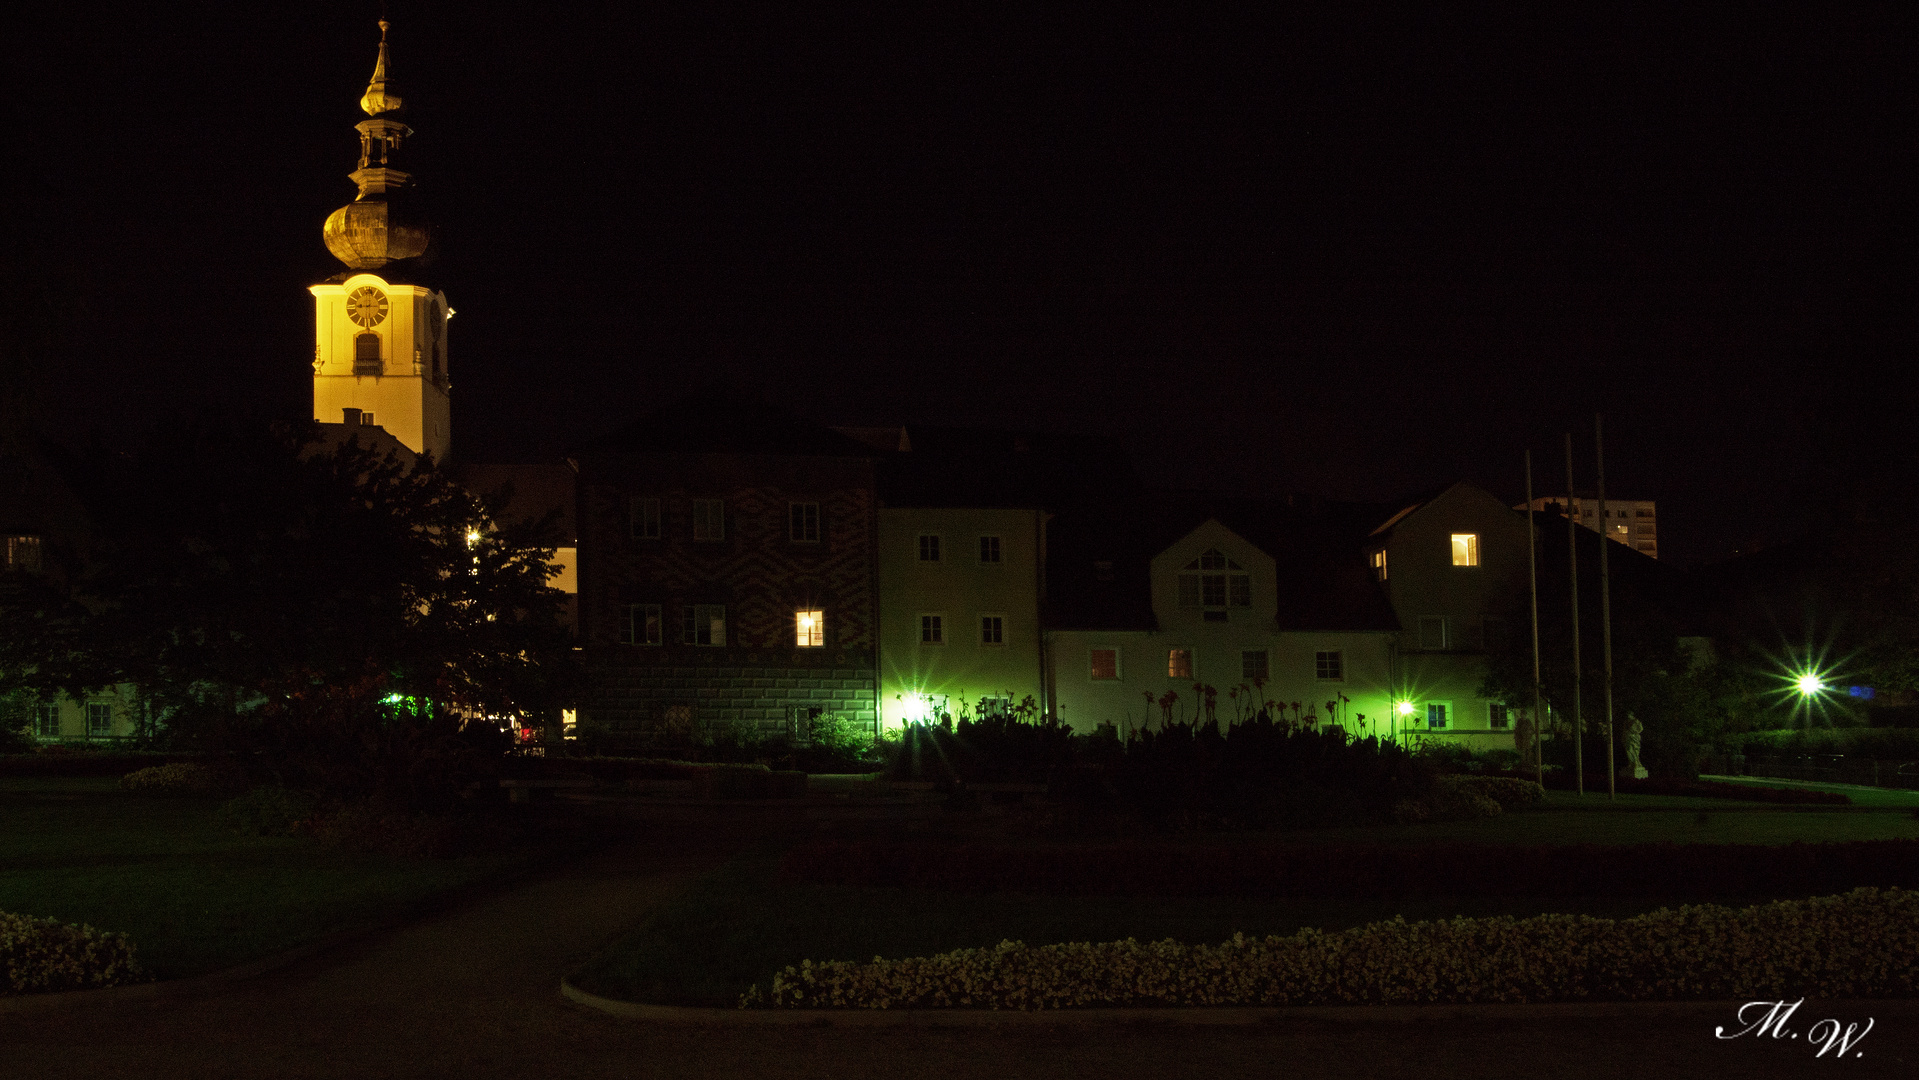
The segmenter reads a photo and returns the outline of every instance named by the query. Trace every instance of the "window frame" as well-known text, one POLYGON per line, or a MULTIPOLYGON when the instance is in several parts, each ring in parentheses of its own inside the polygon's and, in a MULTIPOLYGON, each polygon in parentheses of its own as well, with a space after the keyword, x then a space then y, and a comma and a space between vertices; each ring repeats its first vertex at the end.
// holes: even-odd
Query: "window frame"
POLYGON ((1224 615, 1235 608, 1252 609, 1251 572, 1216 548, 1211 548, 1177 570, 1176 590, 1176 605, 1181 608, 1202 610, 1210 621, 1221 621, 1224 615), (1218 559, 1220 566, 1206 566, 1208 559, 1218 559), (1215 594, 1220 602, 1211 602, 1215 594))
POLYGON ((1424 651, 1446 651, 1450 646, 1449 621, 1445 616, 1419 616, 1416 630, 1419 648, 1424 651), (1427 626, 1437 624, 1439 645, 1428 645, 1427 626))
POLYGON ((983 534, 979 536, 978 555, 981 566, 998 566, 1003 565, 1003 549, 1002 538, 997 534, 983 534))
POLYGON ((722 648, 726 646, 727 623, 726 604, 682 603, 681 607, 681 644, 702 648, 722 648), (712 641, 713 612, 718 612, 721 641, 712 641), (708 640, 704 641, 699 640, 703 628, 708 640))
POLYGON ((1196 681, 1197 664, 1195 650, 1188 646, 1168 646, 1166 676, 1169 680, 1196 681), (1186 672, 1182 675, 1175 671, 1176 658, 1184 658, 1186 672))
POLYGON ((627 511, 629 539, 656 541, 663 539, 663 523, 662 500, 652 496, 629 495, 627 511), (647 527, 650 523, 650 533, 647 527))
POLYGON ((1118 682, 1123 680, 1123 671, 1121 665, 1121 650, 1120 646, 1090 645, 1088 652, 1088 670, 1089 681, 1106 682, 1118 682), (1111 655, 1112 661, 1111 667, 1112 675, 1099 675, 1100 670, 1093 657, 1100 653, 1107 653, 1111 655))
POLYGON ((824 610, 816 608, 796 608, 794 613, 795 621, 795 647, 804 649, 825 648, 824 621, 824 610), (809 633, 808 616, 811 621, 809 633))
POLYGON ((1422 708, 1424 731, 1450 731, 1456 729, 1457 713, 1453 710, 1451 701, 1427 701, 1421 703, 1422 708), (1437 709, 1438 724, 1434 725, 1435 711, 1437 709))
POLYGON ((940 534, 934 533, 919 533, 917 537, 918 563, 939 563, 943 562, 942 553, 942 538, 940 534))
POLYGON ((978 619, 979 631, 977 642, 982 648, 1004 648, 1006 643, 1004 633, 1004 612, 981 612, 978 619), (991 622, 990 631, 987 624, 991 622))
POLYGON ((799 544, 818 544, 822 542, 823 533, 821 508, 818 502, 791 501, 789 505, 788 523, 789 542, 799 544))
POLYGON ((664 605, 656 603, 629 603, 624 605, 623 625, 620 630, 620 644, 640 647, 659 646, 664 645, 664 605))
POLYGON ((1481 566, 1481 555, 1479 547, 1479 534, 1475 532, 1450 533, 1452 566, 1458 567, 1475 568, 1481 566))
POLYGON ((14 571, 30 574, 39 573, 43 566, 45 544, 43 538, 37 534, 17 533, 0 537, 4 544, 0 549, 0 571, 14 571))
POLYGON ((1487 721, 1489 730, 1500 731, 1507 731, 1513 728, 1514 710, 1511 706, 1498 702, 1488 702, 1488 714, 1487 721))
POLYGON ((1323 683, 1342 683, 1346 682, 1345 675, 1343 649, 1332 649, 1328 650, 1315 650, 1315 681, 1323 683), (1331 674, 1326 674, 1330 666, 1331 674))
POLYGON ((113 706, 111 702, 87 702, 84 709, 85 717, 86 733, 89 738, 101 735, 111 736, 113 729, 113 706), (104 724, 96 725, 96 719, 99 715, 105 717, 104 724))
POLYGON ((725 499, 692 499, 691 539, 698 543, 722 543, 726 540, 725 499))
POLYGON ((1271 680, 1271 650, 1263 648, 1259 649, 1241 649, 1242 682, 1251 685, 1262 685, 1271 680), (1258 670, 1257 675, 1247 673, 1247 660, 1258 657, 1258 670))
POLYGON ((41 738, 61 738, 62 715, 59 703, 55 701, 35 702, 32 706, 32 721, 34 736, 41 738))
POLYGON ((1382 547, 1371 553, 1370 564, 1375 580, 1381 582, 1387 581, 1389 577, 1389 567, 1388 552, 1386 548, 1382 547))
POLYGON ((943 647, 947 643, 944 634, 944 612, 922 612, 918 614, 919 624, 918 642, 923 647, 943 647))

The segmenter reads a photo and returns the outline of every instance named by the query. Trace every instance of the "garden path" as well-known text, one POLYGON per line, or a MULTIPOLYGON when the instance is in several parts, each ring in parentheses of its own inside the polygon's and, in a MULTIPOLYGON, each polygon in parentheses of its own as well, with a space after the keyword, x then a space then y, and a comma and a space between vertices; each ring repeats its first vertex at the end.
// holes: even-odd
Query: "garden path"
POLYGON ((1379 1022, 1289 1021, 1251 1028, 1189 1028, 1142 1024, 1101 1028, 685 1028, 626 1021, 572 1005, 559 994, 560 975, 598 950, 746 838, 686 835, 671 844, 639 839, 471 904, 247 980, 152 999, 100 999, 0 1016, 0 1075, 10 1078, 312 1078, 673 1077, 914 1077, 1005 1080, 1016 1077, 1471 1077, 1768 1077, 1840 1071, 1850 1076, 1912 1076, 1919 1065, 1919 1008, 1893 1010, 1861 1045, 1864 1058, 1819 1062, 1802 1042, 1718 1041, 1701 1018, 1379 1022))

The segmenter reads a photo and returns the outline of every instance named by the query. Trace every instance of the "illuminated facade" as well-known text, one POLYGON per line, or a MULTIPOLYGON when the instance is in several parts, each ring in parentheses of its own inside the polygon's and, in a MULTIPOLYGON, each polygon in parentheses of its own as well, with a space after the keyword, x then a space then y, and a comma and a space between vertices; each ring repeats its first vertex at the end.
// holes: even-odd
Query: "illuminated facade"
MULTIPOLYGON (((1578 495, 1571 499, 1573 516, 1578 523, 1651 558, 1658 558, 1658 535, 1655 500, 1607 499, 1602 523, 1598 499, 1590 495, 1578 495)), ((1561 510, 1567 496, 1538 496, 1533 503, 1534 511, 1561 510)), ((1527 504, 1521 503, 1515 508, 1523 511, 1527 504)))
POLYGON ((359 104, 369 117, 358 124, 362 151, 357 169, 349 176, 359 187, 358 197, 329 216, 322 231, 329 250, 348 267, 345 272, 309 288, 315 300, 314 419, 321 423, 377 426, 385 429, 412 451, 446 461, 451 449, 447 329, 453 313, 444 294, 416 282, 417 267, 431 251, 431 232, 409 207, 412 176, 396 167, 399 147, 414 132, 401 119, 403 104, 388 77, 387 22, 380 22, 382 33, 374 75, 359 104))

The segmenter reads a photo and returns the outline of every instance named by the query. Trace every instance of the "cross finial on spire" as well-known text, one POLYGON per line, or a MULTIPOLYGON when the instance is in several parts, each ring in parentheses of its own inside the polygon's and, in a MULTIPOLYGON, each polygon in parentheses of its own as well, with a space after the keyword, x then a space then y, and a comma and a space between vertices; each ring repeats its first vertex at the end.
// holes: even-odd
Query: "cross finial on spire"
POLYGON ((398 111, 402 106, 402 99, 388 88, 388 55, 387 34, 391 24, 383 17, 378 23, 382 34, 377 56, 376 66, 368 87, 360 102, 361 109, 371 116, 377 116, 386 113, 398 111))

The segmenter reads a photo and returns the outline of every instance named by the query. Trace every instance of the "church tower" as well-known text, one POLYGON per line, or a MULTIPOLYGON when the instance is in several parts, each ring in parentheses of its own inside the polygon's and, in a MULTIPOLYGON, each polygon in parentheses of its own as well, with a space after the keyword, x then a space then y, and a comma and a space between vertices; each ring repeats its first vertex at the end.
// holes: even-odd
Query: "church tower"
POLYGON ((387 21, 379 22, 382 35, 372 79, 359 104, 368 117, 357 125, 361 142, 360 166, 349 176, 360 188, 357 199, 329 215, 323 229, 326 246, 348 269, 309 289, 316 301, 316 344, 314 358, 314 420, 327 423, 360 423, 380 426, 408 448, 443 462, 450 452, 450 382, 447 365, 447 326, 453 312, 442 293, 418 283, 418 270, 430 254, 431 231, 411 208, 412 175, 394 166, 402 141, 414 133, 400 118, 403 104, 388 76, 387 21))

